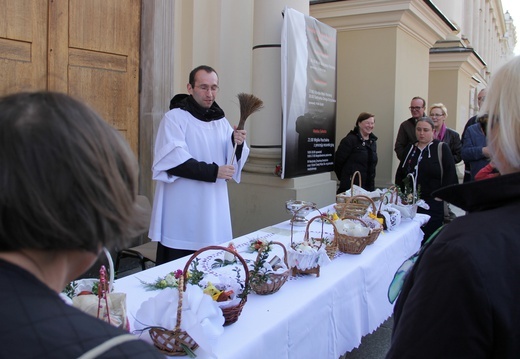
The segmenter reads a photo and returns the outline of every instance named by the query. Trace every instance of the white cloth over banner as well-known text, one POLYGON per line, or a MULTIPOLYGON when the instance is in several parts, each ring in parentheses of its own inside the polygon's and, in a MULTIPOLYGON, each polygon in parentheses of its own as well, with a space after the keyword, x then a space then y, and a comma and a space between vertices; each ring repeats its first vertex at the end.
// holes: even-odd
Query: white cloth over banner
MULTIPOLYGON (((220 166, 231 163, 234 149, 231 140, 233 129, 226 118, 208 122, 198 120, 188 112, 180 109, 174 109, 166 113, 160 124, 156 141, 153 168, 153 179, 157 181, 150 227, 149 236, 153 241, 160 241, 166 246, 179 249, 196 250, 206 246, 218 244, 232 239, 232 233, 227 184, 225 180, 219 179, 215 182, 205 182, 167 175, 166 171, 179 165, 191 158, 209 163, 215 163, 220 166)), ((241 159, 233 162, 236 169, 233 180, 240 182, 241 171, 249 153, 249 149, 244 142, 241 159)))
POLYGON ((291 8, 285 7, 284 14, 284 21, 282 27, 282 79, 281 83, 282 87, 283 139, 285 142, 286 151, 282 150, 282 178, 284 178, 287 155, 293 160, 298 157, 297 149, 298 134, 296 131, 296 118, 306 112, 307 108, 306 102, 307 84, 307 62, 308 56, 306 27, 305 20, 305 15, 291 8), (296 61, 289 63, 289 58, 296 61))
POLYGON ((281 38, 281 83, 283 127, 282 138, 282 178, 288 178, 331 171, 333 166, 336 108, 336 30, 312 17, 285 6, 281 38))

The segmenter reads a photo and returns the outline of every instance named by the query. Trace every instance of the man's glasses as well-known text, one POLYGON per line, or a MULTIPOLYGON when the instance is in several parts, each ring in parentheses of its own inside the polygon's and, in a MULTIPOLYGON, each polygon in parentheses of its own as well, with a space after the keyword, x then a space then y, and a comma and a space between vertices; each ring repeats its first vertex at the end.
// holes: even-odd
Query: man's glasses
POLYGON ((415 106, 410 106, 409 109, 411 110, 418 111, 423 107, 415 106))
POLYGON ((204 92, 211 91, 213 93, 214 93, 218 92, 219 88, 217 85, 211 86, 205 85, 201 85, 199 86, 195 86, 195 87, 204 92))

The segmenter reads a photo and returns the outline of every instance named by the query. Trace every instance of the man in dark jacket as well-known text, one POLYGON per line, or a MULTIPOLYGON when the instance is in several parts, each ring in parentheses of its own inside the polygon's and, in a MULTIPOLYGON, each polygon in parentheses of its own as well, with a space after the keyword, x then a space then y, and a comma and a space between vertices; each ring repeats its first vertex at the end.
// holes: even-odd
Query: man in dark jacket
POLYGON ((424 117, 424 112, 426 108, 426 103, 424 99, 420 97, 416 96, 411 101, 410 107, 409 107, 412 117, 402 122, 399 128, 395 143, 394 150, 400 162, 406 155, 405 151, 408 145, 417 142, 415 131, 415 126, 418 118, 424 117))

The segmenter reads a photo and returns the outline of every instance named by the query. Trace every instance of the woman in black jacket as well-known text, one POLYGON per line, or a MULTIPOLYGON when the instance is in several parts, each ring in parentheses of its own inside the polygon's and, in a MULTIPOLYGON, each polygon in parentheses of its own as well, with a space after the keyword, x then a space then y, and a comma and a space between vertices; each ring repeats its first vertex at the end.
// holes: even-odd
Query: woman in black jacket
POLYGON ((359 171, 361 175, 361 184, 355 180, 355 184, 362 186, 366 191, 373 191, 375 188, 375 180, 377 160, 377 137, 372 133, 375 125, 375 115, 363 111, 358 117, 355 128, 348 133, 341 141, 335 154, 334 166, 334 170, 340 183, 337 193, 342 193, 350 188, 351 179, 354 172, 359 171))
MULTIPOLYGON (((454 159, 456 165, 458 163, 462 160, 461 150, 462 152, 462 144, 460 136, 455 130, 447 127, 445 122, 448 115, 447 109, 445 105, 441 103, 436 103, 431 106, 429 112, 430 117, 434 123, 434 131, 435 133, 434 138, 448 144, 454 159)), ((444 202, 444 219, 446 223, 451 222, 456 216, 449 206, 447 202, 444 202)))
POLYGON ((462 144, 460 136, 456 131, 452 129, 447 127, 445 122, 448 115, 447 109, 445 105, 441 103, 436 103, 431 106, 429 112, 429 116, 434 123, 435 138, 440 141, 447 143, 450 149, 456 164, 462 160, 461 153, 462 148, 462 144))
POLYGON ((415 177, 417 188, 420 189, 420 198, 424 200, 430 208, 426 210, 420 207, 418 208, 418 212, 430 215, 429 221, 423 228, 425 240, 438 228, 443 224, 444 218, 444 206, 443 201, 433 197, 432 192, 445 186, 458 183, 454 159, 452 154, 448 146, 434 138, 434 124, 431 118, 427 117, 418 118, 416 125, 416 135, 418 140, 415 144, 409 145, 406 151, 406 156, 397 169, 395 181, 396 185, 400 186, 401 190, 405 191, 405 178, 411 173, 415 177))

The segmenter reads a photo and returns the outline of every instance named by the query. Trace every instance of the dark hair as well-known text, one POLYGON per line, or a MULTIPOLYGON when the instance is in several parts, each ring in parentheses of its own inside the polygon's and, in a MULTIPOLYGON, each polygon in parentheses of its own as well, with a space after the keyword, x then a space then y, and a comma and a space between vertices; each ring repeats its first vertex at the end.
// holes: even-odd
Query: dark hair
POLYGON ((416 96, 412 98, 412 102, 414 100, 422 100, 423 104, 423 106, 421 107, 425 108, 426 106, 426 104, 425 99, 419 96, 416 96))
POLYGON ((210 73, 214 72, 217 76, 218 78, 218 73, 211 67, 206 65, 200 65, 192 70, 189 75, 189 85, 190 83, 191 87, 195 87, 195 77, 197 72, 201 70, 208 72, 206 73, 210 73))
POLYGON ((136 159, 126 142, 119 133, 87 106, 65 94, 49 92, 36 92, 14 94, 0 98, 0 251, 10 251, 23 249, 56 250, 69 250, 78 249, 98 253, 101 247, 126 246, 127 242, 145 229, 144 212, 136 203, 138 177, 136 159))
POLYGON ((427 116, 423 116, 423 117, 418 118, 416 122, 416 127, 419 122, 426 122, 431 125, 433 131, 435 128, 434 123, 432 119, 431 118, 427 116))
POLYGON ((376 116, 372 114, 367 112, 363 112, 358 116, 355 127, 359 127, 359 123, 360 123, 369 118, 374 117, 376 116))

